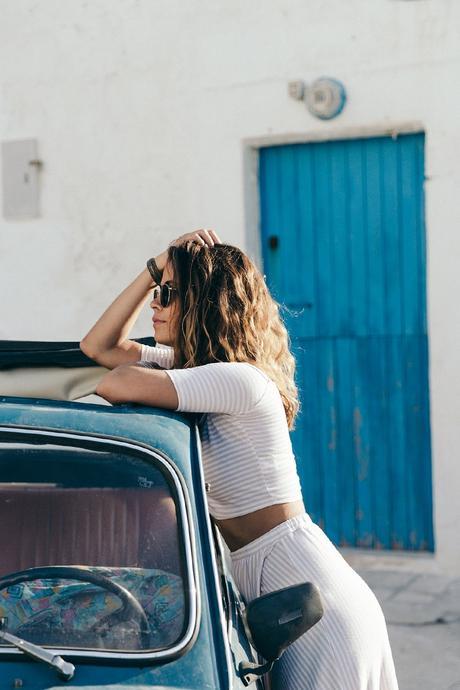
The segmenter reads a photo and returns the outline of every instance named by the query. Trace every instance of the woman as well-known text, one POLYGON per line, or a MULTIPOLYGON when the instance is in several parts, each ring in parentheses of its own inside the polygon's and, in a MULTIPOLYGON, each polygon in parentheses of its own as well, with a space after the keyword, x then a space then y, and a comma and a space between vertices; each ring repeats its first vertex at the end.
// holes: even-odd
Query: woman
POLYGON ((309 580, 319 587, 325 612, 321 621, 286 651, 273 670, 272 687, 276 690, 397 690, 397 682, 384 618, 376 597, 305 511, 289 436, 299 406, 294 381, 294 360, 288 348, 288 336, 260 272, 239 249, 223 244, 213 230, 201 230, 183 235, 153 261, 109 307, 81 343, 82 351, 111 370, 99 383, 97 393, 112 403, 129 401, 176 410, 206 413, 201 435, 205 478, 209 486, 208 501, 210 510, 230 550, 234 577, 246 601, 280 588, 309 580), (127 339, 131 328, 155 284, 152 303, 155 338, 163 347, 146 347, 127 339))

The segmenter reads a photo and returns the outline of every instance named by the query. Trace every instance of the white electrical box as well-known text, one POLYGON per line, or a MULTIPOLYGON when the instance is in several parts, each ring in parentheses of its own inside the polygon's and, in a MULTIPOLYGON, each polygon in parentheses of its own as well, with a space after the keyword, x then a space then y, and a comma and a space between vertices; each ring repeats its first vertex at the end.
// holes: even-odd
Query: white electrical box
POLYGON ((38 147, 37 140, 29 139, 28 140, 6 141, 1 144, 2 163, 3 214, 6 219, 24 219, 35 218, 39 216, 39 174, 42 164, 38 157, 38 147))

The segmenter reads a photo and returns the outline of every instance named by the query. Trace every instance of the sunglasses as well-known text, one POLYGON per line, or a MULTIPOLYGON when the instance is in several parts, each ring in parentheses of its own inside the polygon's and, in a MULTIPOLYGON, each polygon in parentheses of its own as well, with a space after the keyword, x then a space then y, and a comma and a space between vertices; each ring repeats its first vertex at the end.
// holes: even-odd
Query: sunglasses
POLYGON ((158 302, 164 308, 168 307, 171 301, 173 293, 177 293, 177 288, 172 287, 169 283, 165 283, 161 285, 157 285, 153 288, 152 295, 152 302, 158 302))

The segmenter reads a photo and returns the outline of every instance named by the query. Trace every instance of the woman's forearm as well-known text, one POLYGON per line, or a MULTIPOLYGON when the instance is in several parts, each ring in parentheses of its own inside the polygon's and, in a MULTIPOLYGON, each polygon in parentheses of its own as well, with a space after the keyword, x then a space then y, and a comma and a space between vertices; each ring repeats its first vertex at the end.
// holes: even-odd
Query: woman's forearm
MULTIPOLYGON (((121 364, 135 361, 139 359, 141 351, 141 345, 128 339, 132 328, 149 296, 153 284, 152 277, 146 267, 135 279, 114 301, 104 312, 80 343, 80 347, 84 353, 102 365, 111 368, 121 364)), ((161 271, 164 267, 165 253, 156 259, 157 264, 161 271)))

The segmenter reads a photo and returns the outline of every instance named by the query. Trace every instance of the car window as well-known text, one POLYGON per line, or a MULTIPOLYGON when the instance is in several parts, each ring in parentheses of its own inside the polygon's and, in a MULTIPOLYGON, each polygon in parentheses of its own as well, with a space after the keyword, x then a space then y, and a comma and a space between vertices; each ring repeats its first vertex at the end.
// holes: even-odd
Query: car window
POLYGON ((130 652, 164 650, 178 643, 187 626, 188 604, 186 597, 188 570, 184 557, 186 536, 181 521, 181 510, 177 490, 164 468, 141 452, 109 445, 45 443, 0 441, 0 616, 7 631, 37 644, 68 648, 130 652))

